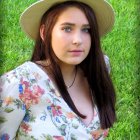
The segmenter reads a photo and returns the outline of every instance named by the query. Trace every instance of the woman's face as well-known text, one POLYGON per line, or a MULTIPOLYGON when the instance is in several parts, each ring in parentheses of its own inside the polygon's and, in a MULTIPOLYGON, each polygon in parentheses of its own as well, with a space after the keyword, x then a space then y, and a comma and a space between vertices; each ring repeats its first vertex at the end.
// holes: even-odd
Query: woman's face
POLYGON ((67 8, 64 12, 63 11, 60 15, 52 31, 52 38, 51 42, 52 44, 52 48, 55 54, 58 58, 60 60, 60 64, 64 64, 75 65, 80 64, 87 56, 90 50, 91 43, 91 39, 89 31, 90 29, 89 23, 84 13, 79 9, 75 7, 69 7, 71 8, 67 8))

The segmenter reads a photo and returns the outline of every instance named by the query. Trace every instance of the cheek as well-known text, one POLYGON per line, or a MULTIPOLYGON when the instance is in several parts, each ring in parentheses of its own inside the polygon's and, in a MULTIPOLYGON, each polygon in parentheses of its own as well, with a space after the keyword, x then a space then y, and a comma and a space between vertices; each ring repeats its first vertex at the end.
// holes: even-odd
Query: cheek
POLYGON ((52 32, 52 39, 51 42, 53 47, 55 44, 58 44, 58 39, 59 41, 60 36, 58 32, 52 32))
POLYGON ((86 55, 88 55, 90 51, 91 45, 91 37, 89 37, 91 36, 87 37, 85 41, 86 47, 86 55))
POLYGON ((52 48, 55 54, 58 58, 62 55, 63 55, 63 51, 61 50, 64 50, 65 46, 65 44, 64 40, 65 40, 62 34, 58 31, 59 32, 56 31, 54 32, 52 32, 52 41, 51 39, 52 48))
POLYGON ((90 35, 88 35, 84 37, 84 41, 87 48, 88 49, 90 49, 91 45, 91 39, 90 35))
POLYGON ((57 31, 53 33, 52 36, 52 42, 51 40, 52 44, 52 48, 53 47, 57 46, 62 48, 63 47, 64 47, 66 43, 67 43, 69 39, 68 36, 67 36, 63 33, 61 31, 57 31))

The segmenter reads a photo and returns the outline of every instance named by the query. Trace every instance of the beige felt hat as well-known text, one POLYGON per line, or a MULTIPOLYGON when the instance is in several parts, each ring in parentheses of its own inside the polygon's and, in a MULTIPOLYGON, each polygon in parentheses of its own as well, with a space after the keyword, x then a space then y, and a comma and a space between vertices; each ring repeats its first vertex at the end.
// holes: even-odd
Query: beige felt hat
MULTIPOLYGON (((32 39, 35 40, 37 37, 39 31, 39 27, 41 19, 43 15, 50 7, 56 3, 60 2, 71 1, 69 0, 40 0, 34 3, 26 9, 25 10, 22 14, 20 18, 20 21, 21 27, 26 34, 32 39)), ((73 0, 76 1, 82 2, 88 5, 94 10, 97 20, 97 21, 99 28, 99 32, 100 36, 102 36, 109 32, 112 28, 114 24, 114 11, 112 7, 107 1, 103 0, 73 0)))

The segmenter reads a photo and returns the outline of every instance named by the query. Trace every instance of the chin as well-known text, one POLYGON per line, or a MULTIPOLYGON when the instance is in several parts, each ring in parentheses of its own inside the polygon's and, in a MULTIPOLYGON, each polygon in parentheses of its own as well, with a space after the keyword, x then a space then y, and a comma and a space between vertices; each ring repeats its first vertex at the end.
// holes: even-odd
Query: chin
POLYGON ((74 62, 70 62, 67 64, 73 65, 77 65, 81 63, 83 61, 76 61, 74 62))

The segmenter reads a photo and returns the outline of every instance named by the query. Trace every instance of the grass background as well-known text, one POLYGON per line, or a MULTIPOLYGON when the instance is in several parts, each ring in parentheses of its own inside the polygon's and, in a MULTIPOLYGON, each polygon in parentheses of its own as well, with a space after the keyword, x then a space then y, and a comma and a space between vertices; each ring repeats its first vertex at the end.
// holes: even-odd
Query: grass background
MULTIPOLYGON (((114 28, 112 32, 102 39, 102 47, 104 52, 109 56, 112 70, 111 75, 116 89, 117 97, 117 102, 116 106, 117 114, 117 121, 114 126, 110 131, 109 136, 106 140, 140 140, 140 130, 139 132, 140 126, 140 102, 139 104, 140 97, 139 93, 140 93, 140 50, 139 46, 140 40, 140 23, 139 19, 140 7, 140 0, 108 0, 113 6, 115 10, 116 16, 116 20, 114 28)), ((20 15, 25 8, 37 0, 26 0, 22 1, 16 0, 0 0, 0 75, 12 69, 26 61, 30 59, 31 54, 32 50, 33 42, 25 36, 25 34, 21 30, 19 23, 19 19, 20 15)))

